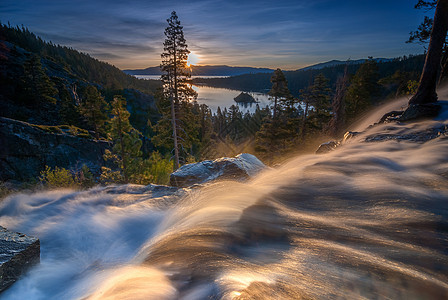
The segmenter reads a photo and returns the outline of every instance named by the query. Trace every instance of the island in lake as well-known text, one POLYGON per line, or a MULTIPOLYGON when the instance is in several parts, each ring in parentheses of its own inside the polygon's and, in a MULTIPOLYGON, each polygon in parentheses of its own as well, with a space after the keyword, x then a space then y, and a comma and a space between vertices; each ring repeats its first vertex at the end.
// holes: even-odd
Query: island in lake
POLYGON ((258 102, 254 99, 254 97, 247 93, 243 92, 241 92, 238 96, 234 98, 235 102, 240 103, 254 103, 258 102))

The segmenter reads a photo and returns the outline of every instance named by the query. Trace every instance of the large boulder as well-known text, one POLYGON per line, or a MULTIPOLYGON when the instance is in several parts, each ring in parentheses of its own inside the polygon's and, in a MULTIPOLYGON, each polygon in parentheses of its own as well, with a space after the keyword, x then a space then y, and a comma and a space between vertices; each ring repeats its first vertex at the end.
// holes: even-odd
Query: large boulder
POLYGON ((243 180, 253 176, 266 167, 258 158, 253 155, 245 153, 242 153, 233 158, 224 157, 214 160, 210 160, 184 165, 170 175, 170 183, 172 186, 183 187, 187 187, 195 184, 199 184, 218 179, 222 179, 243 180))
POLYGON ((104 165, 103 156, 104 150, 110 147, 109 143, 105 141, 99 141, 72 135, 63 132, 53 133, 43 130, 45 127, 33 125, 25 122, 0 117, 0 181, 16 180, 21 181, 31 178, 36 178, 45 167, 47 165, 53 168, 57 166, 69 169, 79 169, 84 164, 88 166, 94 174, 98 174, 102 165, 104 165))
POLYGON ((40 241, 36 238, 27 236, 23 234, 9 231, 3 227, 0 226, 0 293, 11 285, 32 266, 40 262, 40 241))

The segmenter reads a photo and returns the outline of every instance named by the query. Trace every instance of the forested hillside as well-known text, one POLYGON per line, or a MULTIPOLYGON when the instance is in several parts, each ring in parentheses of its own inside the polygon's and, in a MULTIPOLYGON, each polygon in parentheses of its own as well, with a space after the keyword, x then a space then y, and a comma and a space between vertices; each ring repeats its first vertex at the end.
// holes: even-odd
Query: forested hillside
MULTIPOLYGON (((377 62, 378 72, 379 78, 394 77, 393 82, 388 82, 390 83, 381 93, 386 95, 392 91, 393 87, 398 87, 400 81, 417 80, 424 63, 424 55, 411 55, 393 59, 392 61, 377 62), (399 70, 399 73, 393 74, 399 70)), ((225 78, 204 78, 192 79, 195 84, 203 84, 208 86, 226 88, 247 91, 267 92, 271 87, 270 77, 273 73, 261 73, 257 74, 247 74, 225 78)), ((298 96, 300 91, 311 84, 316 75, 323 74, 329 81, 329 85, 334 87, 339 76, 344 73, 345 63, 333 66, 316 69, 316 68, 311 69, 307 68, 294 71, 283 71, 288 82, 288 87, 293 95, 298 96)), ((355 74, 362 64, 360 63, 355 64, 349 63, 347 69, 349 74, 355 74)))
MULTIPOLYGON (((79 108, 84 104, 88 105, 89 99, 92 95, 92 88, 99 90, 103 96, 106 96, 106 101, 110 102, 112 95, 117 93, 129 96, 130 104, 142 102, 142 98, 152 101, 152 108, 155 108, 153 96, 160 83, 154 80, 140 80, 124 73, 116 67, 73 49, 44 41, 26 28, 12 27, 0 23, 0 106, 1 116, 39 124, 56 125, 61 124, 74 125, 88 129, 94 129, 86 121, 79 108)), ((143 105, 143 110, 149 106, 143 105)))

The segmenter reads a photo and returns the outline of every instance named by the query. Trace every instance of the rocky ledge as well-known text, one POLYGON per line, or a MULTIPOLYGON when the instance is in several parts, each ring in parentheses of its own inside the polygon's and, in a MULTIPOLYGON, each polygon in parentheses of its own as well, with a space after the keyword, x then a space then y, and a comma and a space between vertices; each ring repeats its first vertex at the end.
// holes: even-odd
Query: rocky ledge
POLYGON ((36 238, 27 236, 23 234, 9 231, 3 227, 0 226, 0 293, 6 289, 11 285, 32 266, 40 262, 40 241, 36 238))
POLYGON ((258 158, 253 155, 245 153, 243 153, 231 158, 225 157, 214 160, 210 160, 184 165, 170 175, 170 185, 178 187, 187 187, 196 184, 200 184, 219 179, 243 180, 253 176, 266 167, 258 158))
POLYGON ((77 169, 81 168, 83 164, 87 165, 94 174, 99 173, 102 165, 104 165, 103 156, 104 150, 110 147, 109 143, 105 141, 99 141, 75 136, 62 133, 51 133, 31 124, 24 122, 0 117, 0 180, 5 181, 12 180, 21 181, 37 177, 44 168, 47 165, 53 168, 56 166, 68 169, 77 169))

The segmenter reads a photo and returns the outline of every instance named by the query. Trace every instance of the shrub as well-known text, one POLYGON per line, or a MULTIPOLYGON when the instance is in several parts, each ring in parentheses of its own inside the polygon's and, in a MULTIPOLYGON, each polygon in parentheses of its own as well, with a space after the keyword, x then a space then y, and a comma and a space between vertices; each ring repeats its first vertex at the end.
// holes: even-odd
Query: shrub
POLYGON ((39 180, 43 184, 49 188, 75 187, 78 185, 74 178, 72 174, 69 170, 62 168, 56 167, 53 169, 47 165, 44 170, 40 174, 39 180))

